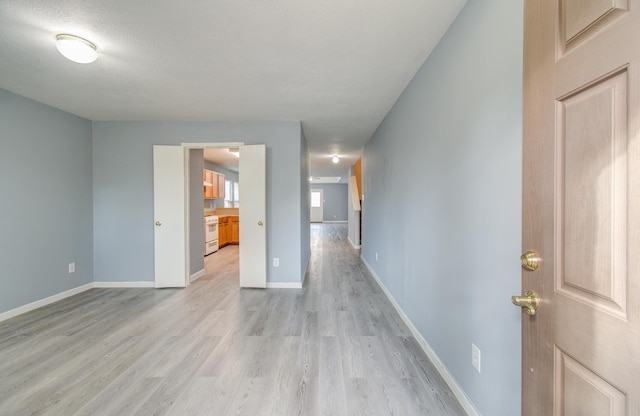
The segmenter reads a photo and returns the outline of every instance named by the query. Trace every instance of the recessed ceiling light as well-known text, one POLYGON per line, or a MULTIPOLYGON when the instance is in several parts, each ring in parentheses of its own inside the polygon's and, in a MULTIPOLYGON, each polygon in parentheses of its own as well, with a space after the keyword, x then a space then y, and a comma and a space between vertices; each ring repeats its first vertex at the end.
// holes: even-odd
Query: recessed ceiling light
POLYGON ((339 158, 337 155, 335 155, 332 157, 332 161, 335 165, 336 164, 338 163, 340 159, 339 158))
POLYGON ((94 44, 82 38, 68 34, 58 34, 56 37, 56 46, 59 52, 65 57, 73 62, 85 64, 94 62, 97 58, 97 49, 94 44))

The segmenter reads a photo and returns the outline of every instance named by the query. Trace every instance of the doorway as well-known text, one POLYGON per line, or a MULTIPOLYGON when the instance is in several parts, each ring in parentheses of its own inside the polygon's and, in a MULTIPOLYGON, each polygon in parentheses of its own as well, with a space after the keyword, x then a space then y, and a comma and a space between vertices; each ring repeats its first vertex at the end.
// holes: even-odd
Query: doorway
POLYGON ((244 206, 239 207, 240 237, 246 247, 240 247, 240 258, 239 265, 240 287, 266 287, 266 229, 264 225, 266 214, 266 154, 264 145, 245 145, 241 143, 188 143, 181 146, 154 146, 154 195, 166 195, 161 199, 154 199, 155 231, 155 287, 186 287, 190 282, 190 265, 192 255, 202 258, 204 251, 204 213, 201 209, 199 215, 189 215, 195 197, 203 201, 203 170, 193 176, 190 171, 192 163, 190 156, 192 149, 221 148, 237 147, 239 151, 239 171, 244 172, 239 178, 239 189, 245 189, 244 206), (170 154, 170 157, 156 158, 156 154, 170 154), (201 231, 191 233, 192 229, 201 231))
POLYGON ((311 189, 310 219, 310 222, 315 223, 319 223, 323 222, 323 206, 324 202, 323 193, 323 189, 311 189))
MULTIPOLYGON (((215 223, 215 227, 210 227, 214 232, 205 233, 205 242, 204 265, 201 258, 193 258, 197 250, 191 250, 192 273, 200 267, 204 266, 204 275, 212 276, 212 272, 218 272, 222 268, 238 276, 239 213, 239 147, 207 147, 203 149, 190 149, 190 154, 203 160, 191 160, 190 169, 194 170, 190 177, 191 181, 198 181, 200 174, 196 171, 201 163, 200 169, 204 182, 204 193, 198 193, 199 189, 196 184, 190 185, 191 196, 190 201, 196 205, 204 205, 198 209, 191 209, 190 222, 199 223, 199 218, 204 210, 205 223, 215 223), (216 241, 212 245, 207 241, 216 241)), ((191 236, 191 244, 199 245, 200 240, 191 236)), ((191 231, 198 230, 199 225, 195 224, 189 227, 191 231)))

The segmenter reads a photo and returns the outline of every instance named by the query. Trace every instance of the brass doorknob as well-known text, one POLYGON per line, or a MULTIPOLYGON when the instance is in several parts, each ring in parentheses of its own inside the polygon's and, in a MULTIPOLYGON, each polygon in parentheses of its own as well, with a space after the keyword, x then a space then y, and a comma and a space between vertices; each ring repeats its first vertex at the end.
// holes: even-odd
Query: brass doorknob
POLYGON ((542 260, 540 256, 537 252, 533 251, 528 251, 521 255, 520 259, 522 268, 528 271, 533 271, 537 270, 542 260))
POLYGON ((162 225, 161 221, 156 221, 155 224, 157 226, 161 226, 162 225))
POLYGON ((258 221, 258 225, 261 226, 265 225, 264 224, 263 221, 258 221))
POLYGON ((535 315, 538 308, 540 304, 540 299, 537 294, 533 291, 526 291, 524 296, 513 296, 511 297, 513 305, 519 306, 526 309, 526 313, 531 316, 535 315))

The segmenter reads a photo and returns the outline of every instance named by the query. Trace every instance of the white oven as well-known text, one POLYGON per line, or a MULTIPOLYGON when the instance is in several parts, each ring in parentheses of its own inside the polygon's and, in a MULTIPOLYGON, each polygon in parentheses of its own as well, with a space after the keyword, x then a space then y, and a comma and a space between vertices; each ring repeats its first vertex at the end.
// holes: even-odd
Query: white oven
POLYGON ((218 216, 206 216, 205 219, 205 255, 210 254, 218 250, 218 216))

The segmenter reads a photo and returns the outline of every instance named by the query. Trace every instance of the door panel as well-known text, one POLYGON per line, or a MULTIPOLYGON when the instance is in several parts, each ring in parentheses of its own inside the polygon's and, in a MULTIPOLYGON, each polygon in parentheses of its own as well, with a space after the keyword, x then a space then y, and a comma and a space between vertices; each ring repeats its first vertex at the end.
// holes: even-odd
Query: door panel
POLYGON ((625 394, 578 362, 565 354, 560 350, 556 348, 555 353, 555 397, 559 399, 555 403, 555 415, 572 416, 595 415, 606 415, 625 416, 625 394))
POLYGON ((534 250, 541 254, 542 262, 538 270, 522 272, 522 290, 532 290, 540 294, 541 304, 535 316, 523 315, 523 416, 555 415, 598 416, 640 414, 640 390, 637 385, 640 363, 640 255, 640 139, 640 13, 640 2, 636 0, 563 0, 549 1, 525 0, 523 144, 523 251, 534 250))
POLYGON ((239 209, 240 227, 240 242, 239 251, 240 273, 240 287, 265 288, 267 276, 266 269, 266 211, 266 162, 265 158, 266 152, 265 145, 240 146, 239 171, 239 189, 241 193, 241 200, 239 209))
POLYGON ((562 0, 562 22, 561 27, 565 46, 575 40, 580 36, 588 37, 591 31, 601 29, 607 22, 618 16, 622 11, 627 10, 627 0, 562 0))
POLYGON ((153 150, 154 200, 154 247, 155 287, 186 287, 186 264, 185 217, 185 184, 184 151, 181 146, 163 146, 155 145, 153 150))
POLYGON ((557 179, 556 211, 557 224, 557 290, 573 299, 626 318, 626 264, 627 260, 626 233, 627 208, 626 203, 627 171, 627 72, 622 72, 557 101, 558 148, 556 153, 557 179))

